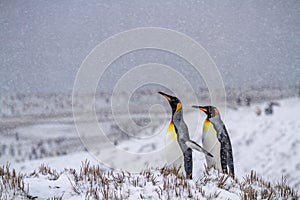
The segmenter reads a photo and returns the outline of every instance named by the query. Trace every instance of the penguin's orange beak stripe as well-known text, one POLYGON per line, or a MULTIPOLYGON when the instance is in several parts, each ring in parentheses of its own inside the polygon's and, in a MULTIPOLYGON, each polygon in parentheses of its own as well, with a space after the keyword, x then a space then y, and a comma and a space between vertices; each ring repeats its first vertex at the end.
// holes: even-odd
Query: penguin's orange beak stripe
POLYGON ((191 106, 194 108, 201 110, 205 112, 207 112, 207 109, 205 107, 199 106, 191 106))
POLYGON ((169 102, 171 99, 169 96, 165 95, 163 95, 169 102))
POLYGON ((157 92, 160 94, 165 97, 168 101, 171 101, 171 97, 170 97, 166 94, 162 92, 157 92))
POLYGON ((207 109, 202 107, 199 107, 199 109, 205 112, 207 112, 207 109))

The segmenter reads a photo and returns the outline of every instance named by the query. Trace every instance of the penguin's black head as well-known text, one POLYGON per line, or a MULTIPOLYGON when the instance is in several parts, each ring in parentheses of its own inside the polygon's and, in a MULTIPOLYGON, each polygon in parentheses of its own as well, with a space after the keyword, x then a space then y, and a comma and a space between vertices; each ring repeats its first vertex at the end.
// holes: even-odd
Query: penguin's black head
POLYGON ((206 113, 208 118, 212 118, 220 114, 219 113, 219 112, 217 108, 213 106, 193 106, 191 107, 199 109, 206 113))
POLYGON ((162 95, 168 100, 170 105, 172 109, 172 114, 174 115, 177 111, 181 109, 182 107, 180 100, 176 97, 166 94, 162 92, 157 92, 162 95))

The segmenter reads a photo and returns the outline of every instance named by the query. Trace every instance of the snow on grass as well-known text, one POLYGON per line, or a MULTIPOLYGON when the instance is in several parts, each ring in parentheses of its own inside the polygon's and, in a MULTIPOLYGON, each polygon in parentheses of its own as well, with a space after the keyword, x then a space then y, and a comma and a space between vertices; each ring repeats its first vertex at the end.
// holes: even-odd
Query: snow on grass
POLYGON ((10 173, 11 169, 7 165, 0 169, 0 182, 1 180, 0 195, 1 199, 21 198, 34 199, 45 199, 49 198, 64 199, 204 199, 242 199, 296 199, 299 197, 295 189, 288 186, 284 180, 277 184, 273 184, 256 175, 253 171, 243 179, 239 180, 223 174, 214 169, 207 169, 192 180, 185 178, 178 168, 174 167, 166 167, 154 169, 147 169, 139 173, 135 174, 123 171, 118 171, 104 170, 98 165, 92 165, 87 161, 81 163, 80 170, 70 169, 65 169, 59 172, 43 164, 36 170, 29 174, 17 176, 14 169, 14 173, 10 173), (26 191, 24 185, 29 185, 26 191))

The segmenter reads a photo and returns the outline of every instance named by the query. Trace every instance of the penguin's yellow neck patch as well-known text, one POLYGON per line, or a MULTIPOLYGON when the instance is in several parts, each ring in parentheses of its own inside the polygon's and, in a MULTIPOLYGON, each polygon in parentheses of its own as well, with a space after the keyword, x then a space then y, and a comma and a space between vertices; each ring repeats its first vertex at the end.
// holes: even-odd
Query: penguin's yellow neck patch
POLYGON ((173 122, 171 122, 168 127, 167 132, 167 136, 173 139, 176 139, 177 137, 176 130, 175 132, 175 127, 173 122))
POLYGON ((213 130, 213 131, 216 135, 217 133, 214 128, 212 123, 207 119, 204 121, 203 130, 203 131, 208 132, 206 131, 213 130))

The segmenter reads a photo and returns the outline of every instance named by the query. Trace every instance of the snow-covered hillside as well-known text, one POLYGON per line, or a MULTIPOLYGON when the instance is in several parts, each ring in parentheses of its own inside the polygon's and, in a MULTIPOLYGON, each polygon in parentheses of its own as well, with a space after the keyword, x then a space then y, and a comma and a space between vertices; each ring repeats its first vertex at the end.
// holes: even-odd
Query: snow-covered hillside
MULTIPOLYGON (((254 193, 258 191, 263 196, 268 197, 268 186, 276 199, 282 197, 279 190, 275 192, 276 184, 282 182, 282 176, 286 177, 286 183, 296 189, 300 187, 300 162, 299 158, 300 146, 300 99, 295 97, 276 101, 280 106, 274 106, 274 113, 270 115, 265 115, 264 110, 269 102, 253 104, 249 107, 241 106, 234 109, 228 108, 226 112, 221 114, 230 135, 233 147, 236 176, 237 180, 226 179, 226 186, 219 187, 217 182, 221 180, 216 171, 211 171, 209 176, 205 175, 204 158, 202 154, 195 152, 194 157, 194 180, 190 181, 178 179, 176 175, 166 179, 160 170, 149 169, 155 178, 154 182, 149 179, 145 178, 146 174, 135 174, 122 183, 117 183, 114 197, 129 197, 129 199, 144 198, 187 198, 192 191, 192 199, 206 197, 212 197, 236 199, 243 198, 243 187, 252 187, 254 193), (168 192, 163 189, 167 181, 171 186, 179 181, 183 184, 187 184, 180 194, 177 194, 176 189, 168 192), (245 177, 250 175, 253 170, 264 179, 265 186, 257 182, 247 182, 245 177), (214 180, 204 182, 206 178, 214 180), (264 195, 263 187, 267 187, 264 195), (258 116, 258 109, 262 111, 258 116), (270 181, 270 187, 266 182, 270 181)), ((87 180, 76 181, 75 172, 69 168, 76 170, 77 175, 80 174, 80 167, 85 160, 89 161, 91 166, 99 164, 94 155, 89 153, 80 142, 74 128, 70 124, 68 119, 68 123, 63 123, 24 126, 14 129, 10 129, 10 133, 1 134, 1 151, 0 164, 5 166, 6 162, 11 162, 11 168, 15 168, 17 173, 24 174, 23 178, 25 186, 29 185, 29 195, 43 199, 55 196, 58 197, 79 199, 84 198, 90 188, 97 190, 94 194, 101 198, 105 195, 102 187, 97 182, 93 185, 87 180), (35 152, 40 156, 30 159, 26 158, 20 159, 24 153, 31 149, 32 145, 36 145, 37 141, 43 141, 37 149, 44 149, 45 155, 35 152), (45 173, 41 172, 41 163, 49 167, 58 174, 54 179, 45 173), (18 136, 14 135, 17 131, 18 136)), ((133 139, 118 141, 117 147, 136 155, 133 160, 128 160, 122 164, 125 170, 130 165, 146 162, 144 161, 143 154, 157 150, 162 144, 167 124, 160 124, 156 122, 157 126, 152 130, 161 130, 161 132, 150 139, 137 141, 133 139)), ((192 139, 201 143, 201 135, 202 125, 205 115, 199 111, 186 106, 184 116, 185 120, 188 125, 192 139)), ((111 155, 115 155, 116 148, 105 149, 107 157, 102 160, 105 164, 106 159, 111 159, 111 155)), ((100 163, 100 169, 107 174, 110 169, 100 163)), ((2 186, 2 195, 7 193, 3 189, 3 176, 1 176, 2 186)))
MULTIPOLYGON (((249 108, 241 108, 237 111, 229 110, 225 120, 229 129, 231 136, 234 149, 235 160, 238 176, 241 176, 245 173, 249 173, 252 169, 270 180, 277 181, 280 176, 282 175, 286 176, 289 183, 297 188, 300 187, 300 133, 300 98, 292 98, 280 101, 280 107, 274 107, 274 115, 269 115, 255 116, 256 106, 249 108)), ((258 106, 261 108, 265 108, 267 104, 261 104, 264 106, 258 106)))
MULTIPOLYGON (((221 116, 226 125, 230 135, 233 148, 237 177, 242 178, 245 174, 249 173, 253 170, 272 181, 278 181, 282 175, 286 176, 289 183, 296 187, 300 187, 300 161, 299 157, 300 149, 300 98, 290 98, 278 101, 281 106, 274 107, 274 113, 271 115, 266 115, 263 110, 267 107, 267 103, 255 104, 249 107, 240 107, 236 110, 232 109, 227 109, 227 114, 221 113, 221 116), (256 114, 257 110, 261 110, 261 116, 256 114)), ((196 141, 201 142, 201 138, 202 124, 205 117, 203 112, 186 108, 186 112, 184 118, 189 127, 191 137, 196 141)), ((196 170, 199 170, 199 174, 203 170, 204 156, 196 153, 195 157, 196 161, 196 170)), ((122 144, 126 150, 133 149, 131 141, 127 141, 122 144)), ((162 142, 158 139, 157 143, 162 142)), ((138 149, 137 145, 133 146, 138 149)))
POLYGON ((259 176, 253 171, 249 174, 245 176, 242 181, 220 173, 213 169, 206 169, 193 180, 186 179, 177 167, 165 167, 153 169, 146 169, 136 174, 125 171, 112 171, 104 170, 98 165, 92 165, 87 161, 81 163, 80 170, 68 168, 58 171, 46 165, 42 164, 35 170, 31 173, 26 175, 18 173, 8 165, 0 167, 0 199, 9 199, 13 198, 18 199, 80 199, 295 199, 299 198, 296 190, 288 186, 284 178, 277 183, 271 183, 259 176))

